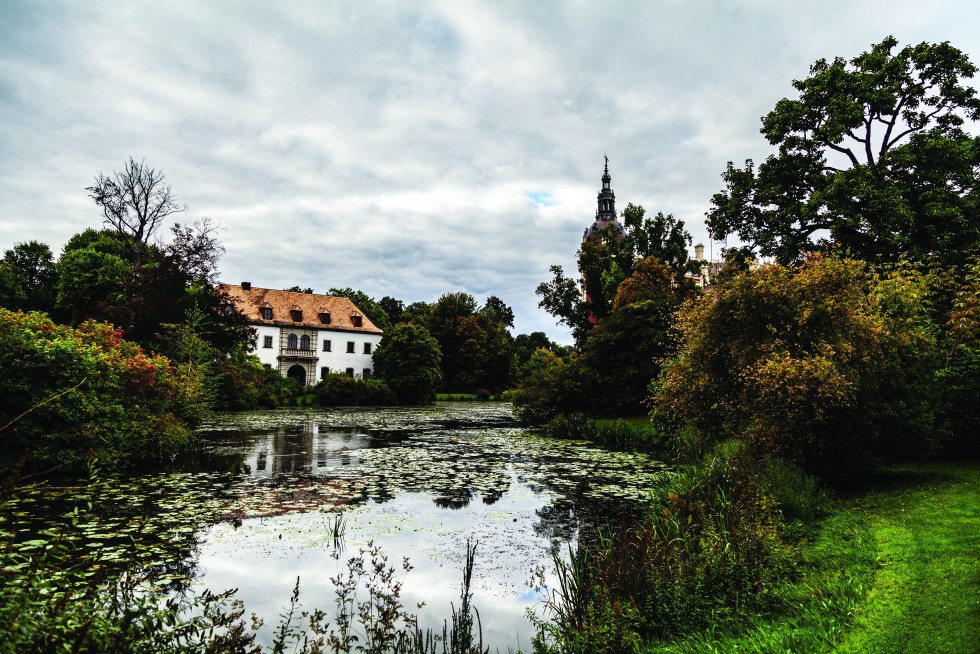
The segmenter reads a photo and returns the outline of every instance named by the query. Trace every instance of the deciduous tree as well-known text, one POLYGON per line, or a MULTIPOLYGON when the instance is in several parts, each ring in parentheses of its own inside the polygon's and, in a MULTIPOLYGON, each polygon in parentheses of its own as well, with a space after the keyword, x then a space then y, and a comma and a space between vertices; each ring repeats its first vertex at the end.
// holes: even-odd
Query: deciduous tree
POLYGON ((102 209, 105 222, 128 239, 132 254, 132 270, 135 277, 141 267, 146 248, 154 234, 167 217, 187 210, 187 206, 178 203, 162 172, 130 157, 122 170, 108 175, 98 172, 93 186, 85 188, 97 205, 102 209))
POLYGON ((5 252, 3 261, 9 265, 22 284, 21 294, 24 296, 22 304, 16 307, 24 310, 49 312, 53 309, 56 292, 57 274, 52 253, 47 244, 33 240, 18 244, 5 252))
POLYGON ((680 312, 677 327, 681 338, 678 354, 665 367, 653 394, 658 414, 672 416, 705 443, 733 436, 750 444, 759 453, 786 457, 823 476, 843 476, 860 472, 880 459, 930 451, 936 445, 934 381, 936 342, 926 311, 913 299, 921 294, 913 278, 891 275, 876 278, 868 274, 862 262, 814 255, 797 270, 773 264, 740 274, 709 295, 689 302, 680 312))
POLYGON ((801 260, 805 254, 831 242, 841 245, 860 258, 897 260, 901 255, 917 261, 932 257, 947 263, 962 263, 969 249, 980 242, 980 187, 980 141, 963 130, 964 121, 980 119, 980 103, 975 88, 964 83, 977 71, 966 55, 946 42, 937 44, 922 43, 897 50, 897 39, 888 37, 854 59, 817 60, 806 79, 792 82, 799 97, 781 100, 763 120, 762 133, 779 151, 757 167, 748 159, 742 169, 730 163, 722 176, 727 188, 713 197, 707 223, 714 239, 734 234, 761 253, 787 263, 801 260))
POLYGON ((688 247, 692 240, 683 222, 661 212, 653 217, 647 217, 643 206, 629 204, 623 212, 623 233, 608 225, 597 232, 596 236, 583 242, 576 257, 581 284, 566 276, 561 266, 551 266, 552 280, 538 285, 536 292, 540 297, 539 305, 572 329, 577 344, 581 345, 595 324, 610 315, 619 285, 633 274, 638 263, 647 258, 656 259, 673 272, 674 286, 680 294, 693 289, 693 283, 685 278, 687 272, 696 270, 697 264, 688 260, 688 247))
POLYGON ((413 404, 430 404, 435 398, 435 389, 441 378, 440 360, 442 355, 438 344, 425 327, 415 323, 410 322, 396 325, 385 332, 381 342, 373 355, 373 361, 376 373, 382 378, 401 403, 413 404))

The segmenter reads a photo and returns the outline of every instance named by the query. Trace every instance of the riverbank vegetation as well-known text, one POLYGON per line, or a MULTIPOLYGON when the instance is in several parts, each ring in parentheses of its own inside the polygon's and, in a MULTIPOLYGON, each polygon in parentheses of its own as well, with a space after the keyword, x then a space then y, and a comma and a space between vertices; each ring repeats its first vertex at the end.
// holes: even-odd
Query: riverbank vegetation
MULTIPOLYGON (((645 404, 681 471, 656 489, 645 517, 576 552, 560 570, 552 599, 555 622, 543 625, 538 650, 555 652, 930 651, 941 641, 944 651, 973 651, 978 643, 975 564, 964 583, 945 581, 927 568, 937 549, 951 556, 952 574, 963 573, 966 522, 975 517, 975 467, 941 473, 943 490, 887 486, 888 472, 903 464, 913 476, 947 469, 929 462, 939 457, 977 455, 979 317, 976 203, 977 140, 961 131, 965 120, 980 117, 980 99, 958 80, 974 76, 976 68, 948 44, 910 46, 899 51, 890 37, 853 61, 816 62, 808 79, 794 83, 801 99, 781 101, 764 122, 763 134, 781 150, 756 171, 751 163, 725 172, 726 191, 715 195, 708 222, 715 236, 737 233, 747 246, 727 252, 727 266, 703 296, 661 276, 648 278, 641 299, 673 306, 667 321, 646 317, 643 342, 661 347, 636 358, 651 374, 645 404), (924 587, 949 599, 944 605, 957 622, 947 638, 910 609, 924 587), (919 503, 947 490, 959 500, 936 521, 937 537, 906 521, 927 520, 924 515, 902 515, 899 502, 919 503), (877 122, 889 133, 881 147, 870 148, 877 122), (828 152, 848 155, 849 168, 828 165, 828 152), (917 640, 918 649, 904 647, 918 629, 935 641, 917 640), (901 558, 902 569, 883 571, 888 555, 901 558), (854 497, 854 484, 869 477, 874 483, 854 497), (888 506, 884 514, 867 508, 866 499, 888 506), (830 238, 810 239, 815 229, 829 230, 830 238), (954 161, 944 157, 952 150, 964 155, 954 161), (777 259, 756 262, 757 252, 777 259)), ((623 408, 593 389, 601 368, 589 354, 636 295, 618 271, 655 269, 631 246, 643 223, 633 223, 624 237, 611 230, 581 245, 578 269, 587 286, 584 298, 561 272, 540 287, 541 305, 577 331, 577 352, 568 357, 540 350, 535 367, 514 394, 515 415, 552 433, 603 441, 609 428, 596 420, 623 408)), ((608 385, 630 398, 629 383, 608 385)))

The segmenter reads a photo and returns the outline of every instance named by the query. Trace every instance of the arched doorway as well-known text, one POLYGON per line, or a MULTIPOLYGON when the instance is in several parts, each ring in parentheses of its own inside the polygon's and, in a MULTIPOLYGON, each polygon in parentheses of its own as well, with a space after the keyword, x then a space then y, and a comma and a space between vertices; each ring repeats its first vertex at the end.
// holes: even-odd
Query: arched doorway
POLYGON ((287 377, 295 380, 302 386, 307 386, 307 372, 303 366, 297 364, 290 367, 287 372, 287 377))

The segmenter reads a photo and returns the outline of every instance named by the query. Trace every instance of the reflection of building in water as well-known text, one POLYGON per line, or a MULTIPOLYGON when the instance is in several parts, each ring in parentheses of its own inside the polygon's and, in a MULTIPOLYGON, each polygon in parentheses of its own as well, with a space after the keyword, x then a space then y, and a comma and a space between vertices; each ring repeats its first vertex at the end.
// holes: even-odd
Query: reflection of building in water
POLYGON ((370 447, 370 437, 363 429, 327 427, 308 421, 301 424, 281 428, 274 433, 269 434, 258 442, 250 455, 247 463, 257 476, 269 477, 284 474, 316 474, 317 470, 324 470, 331 467, 357 465, 360 461, 357 451, 370 447))

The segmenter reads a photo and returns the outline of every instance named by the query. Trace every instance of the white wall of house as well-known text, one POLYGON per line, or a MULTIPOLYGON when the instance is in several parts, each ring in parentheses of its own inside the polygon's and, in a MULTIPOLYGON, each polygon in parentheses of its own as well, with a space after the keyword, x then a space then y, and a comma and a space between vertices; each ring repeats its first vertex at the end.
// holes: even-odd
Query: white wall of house
POLYGON ((372 356, 382 338, 380 334, 295 326, 263 325, 253 325, 257 333, 254 351, 262 364, 278 370, 284 375, 291 365, 301 365, 308 369, 308 383, 314 383, 321 378, 327 368, 330 372, 351 373, 356 377, 363 377, 367 370, 369 375, 373 374, 372 356), (288 349, 289 334, 295 334, 299 342, 304 334, 310 337, 310 350, 298 352, 288 349), (328 350, 323 346, 328 343, 328 350))

